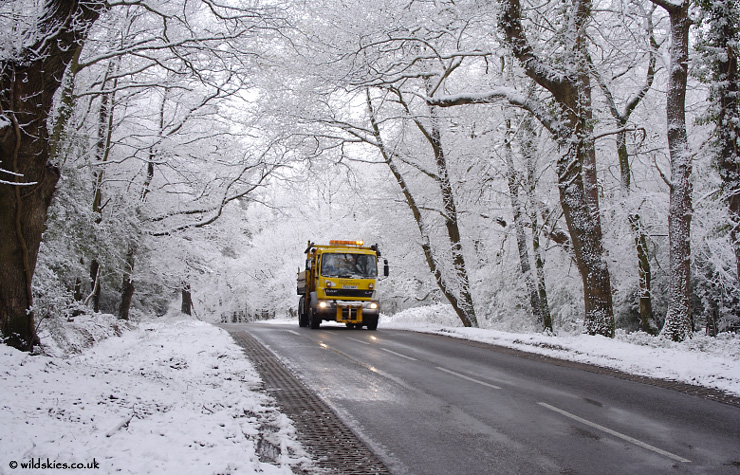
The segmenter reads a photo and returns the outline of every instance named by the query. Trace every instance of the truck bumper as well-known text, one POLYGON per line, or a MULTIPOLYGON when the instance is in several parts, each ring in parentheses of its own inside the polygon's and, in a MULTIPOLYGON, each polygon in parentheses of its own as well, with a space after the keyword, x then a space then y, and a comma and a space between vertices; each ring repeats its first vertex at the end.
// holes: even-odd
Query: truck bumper
POLYGON ((316 314, 323 320, 327 320, 336 321, 340 323, 347 323, 356 324, 363 323, 363 319, 370 317, 377 317, 379 314, 379 305, 377 301, 352 301, 330 300, 319 300, 316 306, 316 314))

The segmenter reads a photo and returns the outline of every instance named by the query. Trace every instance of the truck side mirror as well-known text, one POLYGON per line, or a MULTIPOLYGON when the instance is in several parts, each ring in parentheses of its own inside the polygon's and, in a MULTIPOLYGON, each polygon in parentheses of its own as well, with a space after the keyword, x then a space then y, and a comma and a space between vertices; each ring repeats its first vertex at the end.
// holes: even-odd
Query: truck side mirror
POLYGON ((389 276, 389 265, 387 259, 384 259, 384 276, 387 277, 389 276))

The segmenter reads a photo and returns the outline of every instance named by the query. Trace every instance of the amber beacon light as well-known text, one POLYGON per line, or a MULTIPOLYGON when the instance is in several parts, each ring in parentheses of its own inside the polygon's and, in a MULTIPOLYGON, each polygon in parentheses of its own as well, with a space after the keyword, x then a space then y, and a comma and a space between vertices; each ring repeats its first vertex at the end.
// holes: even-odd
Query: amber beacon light
POLYGON ((362 240, 354 241, 332 240, 330 242, 331 245, 346 245, 357 246, 361 246, 365 243, 362 240))

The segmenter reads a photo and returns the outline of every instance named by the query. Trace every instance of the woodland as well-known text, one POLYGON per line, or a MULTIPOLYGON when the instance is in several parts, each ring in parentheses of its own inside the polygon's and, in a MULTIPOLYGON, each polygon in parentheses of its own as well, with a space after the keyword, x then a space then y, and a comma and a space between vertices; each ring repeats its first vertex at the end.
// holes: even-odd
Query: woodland
POLYGON ((443 302, 465 326, 548 333, 570 332, 613 337, 616 331, 641 332, 681 342, 699 331, 711 336, 740 330, 740 67, 740 0, 111 0, 11 0, 0 3, 0 324, 4 343, 28 351, 39 343, 38 330, 85 314, 112 313, 125 320, 148 314, 164 314, 171 304, 206 321, 243 321, 296 314, 295 278, 308 240, 357 239, 378 244, 392 274, 378 285, 384 314, 443 302))

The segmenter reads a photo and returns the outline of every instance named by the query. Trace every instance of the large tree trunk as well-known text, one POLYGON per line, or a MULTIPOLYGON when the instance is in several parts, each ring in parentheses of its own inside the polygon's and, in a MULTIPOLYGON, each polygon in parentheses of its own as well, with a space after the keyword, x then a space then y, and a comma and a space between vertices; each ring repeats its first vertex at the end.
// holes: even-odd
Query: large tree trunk
POLYGON ((610 277, 604 254, 600 216, 594 212, 587 188, 584 184, 583 166, 589 145, 582 142, 567 147, 558 160, 557 165, 560 199, 569 232, 577 266, 582 279, 585 312, 584 325, 587 334, 614 337, 614 323, 610 277))
POLYGON ((60 84, 66 67, 72 59, 91 25, 98 17, 103 2, 87 2, 83 4, 67 1, 48 1, 38 28, 40 33, 38 42, 14 57, 0 61, 0 106, 4 117, 0 122, 0 217, 0 297, 0 326, 7 343, 19 349, 29 350, 38 341, 32 310, 32 281, 47 214, 59 176, 59 170, 49 162, 50 146, 47 122, 53 106, 53 96, 60 84))
POLYGON ((666 111, 668 128, 667 133, 671 166, 669 216, 668 220, 670 249, 670 262, 669 305, 662 334, 676 341, 682 341, 691 335, 692 331, 690 299, 691 252, 690 243, 690 227, 693 210, 692 201, 692 185, 690 181, 692 166, 688 143, 685 114, 685 101, 688 71, 688 40, 691 21, 688 14, 690 1, 685 0, 678 4, 664 0, 651 0, 664 8, 669 12, 671 36, 669 79, 668 83, 666 111))

